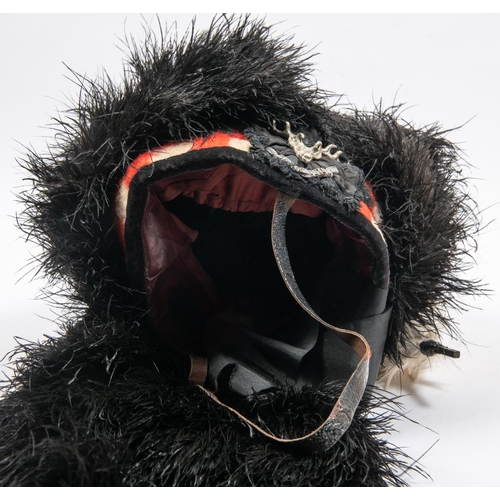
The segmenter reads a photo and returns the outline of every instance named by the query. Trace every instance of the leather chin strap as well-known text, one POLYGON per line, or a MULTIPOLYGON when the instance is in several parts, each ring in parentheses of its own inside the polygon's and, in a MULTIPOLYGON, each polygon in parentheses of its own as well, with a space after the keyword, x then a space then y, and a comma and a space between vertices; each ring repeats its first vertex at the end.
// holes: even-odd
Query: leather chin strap
POLYGON ((290 292, 298 303, 308 314, 347 344, 359 355, 359 361, 328 416, 316 429, 300 437, 292 438, 283 438, 270 433, 245 417, 235 409, 225 404, 212 392, 203 386, 206 374, 207 359, 191 356, 191 371, 189 380, 200 387, 210 398, 236 415, 244 422, 266 437, 281 443, 288 443, 305 442, 314 438, 320 438, 330 446, 336 443, 350 426, 356 409, 364 393, 367 384, 371 351, 367 341, 362 335, 356 332, 339 328, 332 325, 321 319, 312 309, 299 289, 291 267, 286 241, 285 233, 287 216, 290 209, 296 199, 288 195, 279 192, 275 203, 272 222, 272 242, 275 258, 284 281, 290 292))

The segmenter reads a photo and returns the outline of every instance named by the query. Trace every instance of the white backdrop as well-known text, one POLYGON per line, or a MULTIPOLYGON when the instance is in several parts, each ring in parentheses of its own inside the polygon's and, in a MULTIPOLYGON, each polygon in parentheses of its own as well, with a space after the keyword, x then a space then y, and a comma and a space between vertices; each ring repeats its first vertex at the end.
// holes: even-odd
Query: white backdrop
MULTIPOLYGON (((471 189, 482 211, 484 223, 491 222, 480 236, 476 268, 469 276, 484 278, 492 292, 490 297, 470 301, 470 310, 457 316, 467 342, 465 346, 450 340, 447 344, 462 350, 462 358, 456 362, 445 360, 424 374, 417 385, 392 388, 396 392, 406 394, 403 400, 409 416, 432 430, 403 420, 398 426, 401 432, 391 438, 416 458, 434 444, 420 462, 433 479, 414 476, 406 478, 412 485, 467 486, 495 486, 499 484, 497 451, 500 447, 498 388, 500 380, 497 357, 499 345, 498 321, 500 272, 495 260, 500 246, 498 193, 500 177, 497 146, 499 139, 500 40, 498 15, 414 15, 267 14, 269 23, 279 22, 275 29, 279 33, 286 32, 320 53, 315 59, 319 86, 344 95, 343 103, 351 102, 359 108, 371 109, 382 99, 385 104, 407 103, 404 118, 418 125, 440 122, 447 129, 463 125, 461 129, 450 132, 449 138, 462 146, 474 168, 470 171, 471 189)), ((143 19, 137 15, 0 15, 0 43, 2 59, 0 141, 3 181, 0 187, 1 275, 0 304, 0 357, 15 346, 14 335, 35 340, 54 333, 54 314, 46 303, 35 298, 43 281, 22 276, 32 250, 15 228, 13 217, 20 208, 15 201, 15 194, 25 182, 16 164, 16 157, 22 156, 22 145, 31 145, 39 151, 51 137, 50 120, 77 91, 63 62, 80 73, 95 76, 102 66, 116 80, 120 80, 122 55, 118 47, 126 31, 141 39, 143 19)), ((193 15, 160 14, 161 23, 177 21, 179 34, 184 32, 193 15)), ((213 15, 197 15, 199 27, 206 26, 213 15)), ((146 22, 156 22, 147 14, 146 22)))

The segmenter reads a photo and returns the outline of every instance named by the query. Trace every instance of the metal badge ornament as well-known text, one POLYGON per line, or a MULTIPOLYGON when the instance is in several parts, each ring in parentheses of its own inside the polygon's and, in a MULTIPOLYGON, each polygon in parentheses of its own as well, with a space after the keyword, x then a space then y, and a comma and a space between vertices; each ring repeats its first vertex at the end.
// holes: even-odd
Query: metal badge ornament
POLYGON ((283 131, 278 130, 276 126, 276 120, 273 120, 273 130, 279 135, 288 139, 288 143, 295 153, 298 158, 303 162, 307 164, 314 160, 321 160, 324 155, 336 161, 343 153, 342 151, 338 151, 333 154, 331 152, 332 149, 339 149, 336 145, 331 144, 323 148, 321 141, 317 141, 311 148, 307 146, 302 142, 306 136, 302 133, 296 134, 291 133, 291 127, 289 122, 285 122, 285 130, 283 131))

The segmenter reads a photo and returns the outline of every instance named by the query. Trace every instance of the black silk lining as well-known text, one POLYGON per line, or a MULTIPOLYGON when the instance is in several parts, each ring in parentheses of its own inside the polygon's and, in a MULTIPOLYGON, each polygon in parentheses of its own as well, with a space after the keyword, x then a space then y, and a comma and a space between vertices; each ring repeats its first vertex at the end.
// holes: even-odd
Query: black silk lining
MULTIPOLYGON (((244 395, 282 385, 300 386, 311 385, 316 386, 326 381, 334 381, 345 384, 360 359, 352 349, 308 315, 294 300, 280 276, 271 247, 271 212, 232 212, 199 204, 191 197, 180 195, 162 204, 151 183, 145 202, 141 227, 146 283, 155 275, 162 274, 154 287, 147 288, 155 328, 183 351, 208 358, 207 388, 219 393, 229 391, 244 395), (176 239, 175 245, 165 252, 165 244, 170 245, 176 239)), ((291 213, 287 223, 287 244, 297 283, 309 302, 324 320, 342 328, 353 329, 366 337, 376 355, 372 356, 369 383, 374 381, 384 346, 390 310, 387 306, 387 291, 373 286, 371 276, 366 275, 368 251, 354 232, 337 223, 325 213, 315 217, 291 213)), ((130 227, 125 235, 130 238, 130 227)), ((128 216, 131 209, 129 196, 128 216)))
MULTIPOLYGON (((273 255, 270 237, 272 213, 234 213, 198 204, 190 198, 179 196, 164 205, 165 211, 174 215, 189 228, 197 232, 197 236, 190 246, 203 271, 210 277, 216 295, 206 299, 215 305, 207 312, 202 312, 206 303, 196 304, 194 298, 200 287, 184 293, 184 297, 191 296, 190 305, 175 309, 186 316, 184 335, 197 339, 191 350, 209 359, 206 386, 214 391, 230 391, 245 395, 281 385, 299 386, 318 385, 330 379, 345 384, 357 365, 359 357, 352 349, 308 315, 296 302, 284 284, 273 255)), ((329 217, 325 214, 315 218, 290 213, 287 225, 287 242, 297 281, 312 306, 327 321, 344 328, 350 326, 358 332, 361 325, 359 318, 370 316, 367 335, 384 339, 389 315, 386 310, 387 292, 378 289, 356 271, 357 242, 343 235, 343 241, 331 242, 327 234, 326 223, 329 217)), ((175 313, 177 324, 183 318, 175 313)))
MULTIPOLYGON (((324 373, 325 360, 321 358, 320 325, 300 308, 284 284, 275 261, 270 241, 271 213, 233 213, 196 204, 193 200, 181 197, 164 205, 167 211, 174 213, 188 226, 198 231, 198 237, 192 245, 193 253, 216 285, 218 306, 202 325, 200 343, 203 347, 203 354, 209 357, 207 387, 219 391, 230 390, 243 395, 284 384, 296 386, 321 383, 325 378, 346 381, 358 363, 358 357, 353 350, 335 338, 343 352, 343 363, 330 363, 335 369, 335 374, 324 373)), ((297 280, 310 298, 316 296, 317 307, 324 294, 323 273, 334 252, 325 230, 326 214, 315 219, 290 213, 289 248, 293 261, 301 264, 297 269, 297 280)))

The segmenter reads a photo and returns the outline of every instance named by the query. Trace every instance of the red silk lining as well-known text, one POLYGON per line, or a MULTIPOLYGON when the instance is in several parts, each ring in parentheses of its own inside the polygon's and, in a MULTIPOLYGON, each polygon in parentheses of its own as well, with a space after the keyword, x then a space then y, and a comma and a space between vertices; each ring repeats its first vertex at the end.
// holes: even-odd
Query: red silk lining
MULTIPOLYGON (((149 190, 155 194, 164 202, 171 201, 181 194, 194 199, 197 203, 207 205, 213 208, 234 212, 272 212, 277 194, 276 189, 260 181, 245 171, 231 164, 223 164, 213 169, 193 172, 170 178, 164 179, 156 183, 149 190)), ((323 213, 321 209, 301 200, 296 200, 290 212, 316 218, 323 213)))

